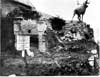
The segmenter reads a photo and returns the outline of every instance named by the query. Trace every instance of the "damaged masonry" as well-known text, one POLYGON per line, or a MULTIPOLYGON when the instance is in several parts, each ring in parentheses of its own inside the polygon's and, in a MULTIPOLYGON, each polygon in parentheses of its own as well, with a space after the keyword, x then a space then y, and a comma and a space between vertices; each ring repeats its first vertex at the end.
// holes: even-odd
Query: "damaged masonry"
POLYGON ((18 76, 42 76, 53 76, 80 75, 98 75, 99 69, 98 61, 99 57, 99 45, 95 42, 94 37, 94 32, 92 28, 91 29, 91 25, 81 21, 66 21, 60 17, 56 17, 45 14, 37 11, 34 6, 28 5, 26 4, 16 0, 11 0, 5 1, 7 0, 2 0, 2 7, 4 7, 4 9, 2 9, 2 17, 1 22, 2 20, 1 27, 1 54, 2 52, 1 59, 1 64, 3 72, 1 72, 2 77, 3 76, 7 75, 6 76, 14 74, 18 76))

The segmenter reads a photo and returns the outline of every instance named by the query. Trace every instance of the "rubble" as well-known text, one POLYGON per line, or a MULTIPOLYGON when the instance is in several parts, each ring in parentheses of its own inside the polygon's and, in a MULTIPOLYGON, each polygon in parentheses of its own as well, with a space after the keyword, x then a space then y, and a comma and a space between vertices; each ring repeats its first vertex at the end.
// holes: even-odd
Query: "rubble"
POLYGON ((0 75, 9 75, 14 74, 18 76, 25 76, 23 75, 32 76, 40 76, 40 75, 44 76, 48 76, 53 75, 51 76, 56 76, 63 75, 61 76, 70 75, 98 75, 98 65, 96 61, 96 57, 97 59, 99 55, 98 56, 99 51, 98 50, 98 46, 94 39, 94 34, 93 30, 90 25, 84 22, 75 21, 71 22, 72 21, 66 21, 63 19, 58 17, 54 17, 50 16, 50 18, 45 18, 45 16, 42 17, 42 14, 35 10, 33 10, 29 7, 25 9, 25 7, 21 7, 19 6, 12 11, 8 13, 7 17, 3 20, 2 29, 2 33, 4 32, 2 40, 3 40, 4 44, 3 46, 5 49, 1 51, 3 52, 2 57, 2 64, 3 68, 0 68, 5 71, 0 75), (16 42, 16 36, 16 35, 20 35, 24 37, 25 38, 24 36, 29 37, 31 38, 32 36, 37 38, 39 38, 35 36, 39 34, 40 32, 39 41, 37 42, 33 44, 34 38, 27 40, 28 39, 25 40, 24 41, 22 45, 23 47, 21 48, 24 48, 26 44, 24 44, 26 40, 27 41, 28 41, 28 46, 26 48, 28 47, 28 51, 29 49, 35 55, 32 57, 28 56, 30 55, 25 55, 25 57, 23 58, 21 57, 20 52, 17 52, 18 50, 12 48, 16 42), (17 29, 17 28, 13 30, 13 26, 19 25, 17 24, 22 24, 20 25, 21 29, 17 29), (8 42, 8 35, 10 35, 9 39, 12 40, 14 41, 12 43, 11 41, 11 46, 8 42), (7 20, 8 25, 6 27, 6 18, 11 19, 10 24, 7 20), (4 26, 9 29, 6 33, 4 26), (5 40, 7 43, 8 47, 6 48, 5 45, 6 45, 5 40), (38 46, 38 42, 39 42, 40 46, 38 47, 35 46, 38 46), (15 19, 14 24, 17 25, 13 25, 13 19, 14 21, 15 19), (46 52, 41 52, 41 50, 43 50, 46 52), (15 35, 15 37, 12 39, 11 38, 15 35), (39 29, 37 31, 37 25, 39 29), (7 39, 4 40, 3 38, 7 37, 5 38, 7 39), (37 48, 41 47, 40 50, 37 48), (14 52, 15 52, 15 54, 11 54, 14 52), (29 40, 33 40, 31 41, 29 41, 29 40), (35 26, 35 31, 34 29, 35 26), (91 63, 92 60, 92 65, 91 63), (3 64, 4 62, 4 66, 3 64))

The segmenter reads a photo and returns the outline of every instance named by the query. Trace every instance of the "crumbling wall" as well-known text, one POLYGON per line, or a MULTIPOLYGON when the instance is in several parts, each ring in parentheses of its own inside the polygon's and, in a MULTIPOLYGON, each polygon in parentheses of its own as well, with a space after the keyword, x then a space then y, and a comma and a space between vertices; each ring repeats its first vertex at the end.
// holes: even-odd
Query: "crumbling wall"
MULTIPOLYGON (((44 38, 45 36, 45 40, 41 39, 46 42, 46 45, 47 49, 46 53, 41 52, 37 49, 35 47, 31 47, 30 49, 33 53, 34 51, 34 57, 25 56, 25 57, 26 58, 22 59, 21 55, 17 54, 13 55, 7 53, 3 53, 2 62, 2 63, 3 68, 1 69, 5 71, 1 73, 3 74, 1 75, 9 75, 15 73, 13 74, 20 75, 42 75, 76 75, 98 75, 98 66, 96 60, 96 58, 98 58, 97 44, 95 43, 94 38, 93 29, 90 28, 89 25, 83 22, 79 22, 75 21, 71 22, 67 22, 64 20, 60 18, 55 17, 47 20, 50 25, 51 23, 51 28, 47 27, 46 31, 43 33, 45 33, 44 38), (90 64, 90 58, 93 64, 90 64), (22 70, 19 69, 22 68, 22 70)), ((28 8, 27 9, 22 7, 18 8, 18 7, 13 10, 7 15, 8 16, 6 17, 11 19, 6 19, 5 17, 4 21, 2 18, 1 31, 2 48, 5 48, 6 50, 7 46, 11 49, 11 53, 15 50, 11 48, 14 47, 15 37, 14 39, 13 24, 13 18, 18 17, 22 17, 24 18, 26 22, 30 19, 33 20, 35 19, 40 25, 39 20, 39 19, 41 16, 39 13, 28 8), (12 38, 14 42, 12 43, 12 38), (8 43, 9 42, 11 43, 11 45, 8 43), (10 39, 11 41, 9 41, 10 39), (10 21, 12 22, 9 22, 10 21)), ((29 29, 28 25, 27 27, 23 27, 26 29, 22 29, 27 33, 24 34, 30 34, 30 29, 28 32, 27 28, 29 29)))
POLYGON ((2 20, 1 25, 1 34, 2 38, 1 36, 2 44, 1 42, 2 46, 1 44, 2 48, 1 46, 2 50, 4 50, 5 51, 10 49, 11 50, 12 48, 12 51, 14 47, 15 49, 14 45, 15 47, 14 42, 15 44, 15 38, 17 37, 14 37, 14 29, 13 31, 14 27, 14 23, 15 17, 22 17, 27 20, 28 19, 33 19, 38 20, 41 16, 37 11, 33 11, 36 9, 32 9, 32 7, 23 3, 17 2, 19 1, 11 0, 3 0, 1 1, 2 5, 2 11, 1 15, 2 13, 1 17, 2 15, 1 22, 2 20))

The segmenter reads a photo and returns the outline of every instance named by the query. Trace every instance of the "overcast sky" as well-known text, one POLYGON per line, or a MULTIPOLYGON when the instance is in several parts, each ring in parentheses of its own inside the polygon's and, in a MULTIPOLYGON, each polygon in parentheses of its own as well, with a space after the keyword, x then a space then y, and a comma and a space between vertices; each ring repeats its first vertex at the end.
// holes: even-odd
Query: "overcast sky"
MULTIPOLYGON (((79 1, 79 3, 83 3, 85 1, 83 0, 30 0, 31 3, 32 1, 32 3, 36 8, 38 10, 45 13, 55 16, 59 16, 65 19, 66 20, 71 20, 73 14, 73 10, 74 10, 77 4, 77 1, 79 1)), ((95 40, 100 40, 100 17, 99 19, 100 15, 100 0, 89 0, 90 3, 89 6, 86 11, 84 18, 84 22, 86 22, 91 25, 91 26, 94 30, 95 34, 94 33, 95 37, 95 40)), ((75 20, 78 18, 76 17, 73 19, 75 20)))

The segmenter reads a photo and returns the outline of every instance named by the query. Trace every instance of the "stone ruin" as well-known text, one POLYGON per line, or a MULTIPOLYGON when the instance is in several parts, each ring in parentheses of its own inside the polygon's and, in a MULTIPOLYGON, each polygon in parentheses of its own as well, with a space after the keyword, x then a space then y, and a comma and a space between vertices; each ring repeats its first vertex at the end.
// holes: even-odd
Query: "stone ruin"
POLYGON ((45 52, 46 51, 46 47, 45 42, 44 33, 47 27, 47 22, 43 21, 38 21, 29 19, 27 20, 24 19, 20 20, 22 18, 18 18, 16 17, 14 21, 14 33, 16 40, 15 45, 17 50, 20 51, 25 50, 29 50, 30 52, 30 49, 32 46, 35 47, 31 44, 37 44, 37 50, 38 48, 40 52, 45 52), (34 41, 34 39, 36 40, 38 41, 34 41), (35 42, 32 42, 33 41, 35 42))
MULTIPOLYGON (((14 42, 9 43, 9 41, 5 41, 9 44, 6 45, 10 45, 6 48, 5 46, 5 50, 2 50, 4 60, 3 58, 2 61, 4 66, 2 75, 7 75, 14 74, 22 76, 47 76, 53 75, 51 76, 56 76, 63 75, 61 76, 72 75, 98 75, 99 65, 98 67, 99 52, 99 47, 97 43, 95 42, 94 37, 94 33, 92 27, 91 29, 91 25, 84 22, 74 21, 65 21, 64 19, 57 17, 55 17, 41 13, 35 10, 30 9, 30 7, 26 8, 26 5, 24 8, 21 6, 19 7, 18 5, 18 7, 9 13, 8 13, 7 17, 3 20, 2 21, 6 20, 6 18, 11 19, 12 19, 11 24, 7 24, 10 26, 8 27, 4 24, 1 24, 3 31, 2 29, 2 33, 6 30, 2 27, 6 26, 8 28, 8 35, 14 36, 14 39, 11 39, 10 36, 7 40, 10 38, 11 41, 13 40, 14 42), (10 56, 7 56, 8 55, 8 51, 12 52, 10 54, 10 56), (22 53, 22 58, 21 55, 17 53, 21 53, 17 51, 21 51, 22 53), (16 51, 12 50, 12 47, 14 47, 16 51), (16 53, 12 55, 11 54, 13 52, 15 52, 16 53), (14 58, 10 57, 11 56, 12 56, 14 55, 14 58), (26 54, 26 51, 28 55, 24 55, 26 54), (11 32, 9 32, 9 31, 13 31, 11 32), (6 53, 3 52, 5 51, 6 53), (6 72, 5 70, 6 68, 6 72)), ((7 32, 5 34, 7 37, 7 32)))

